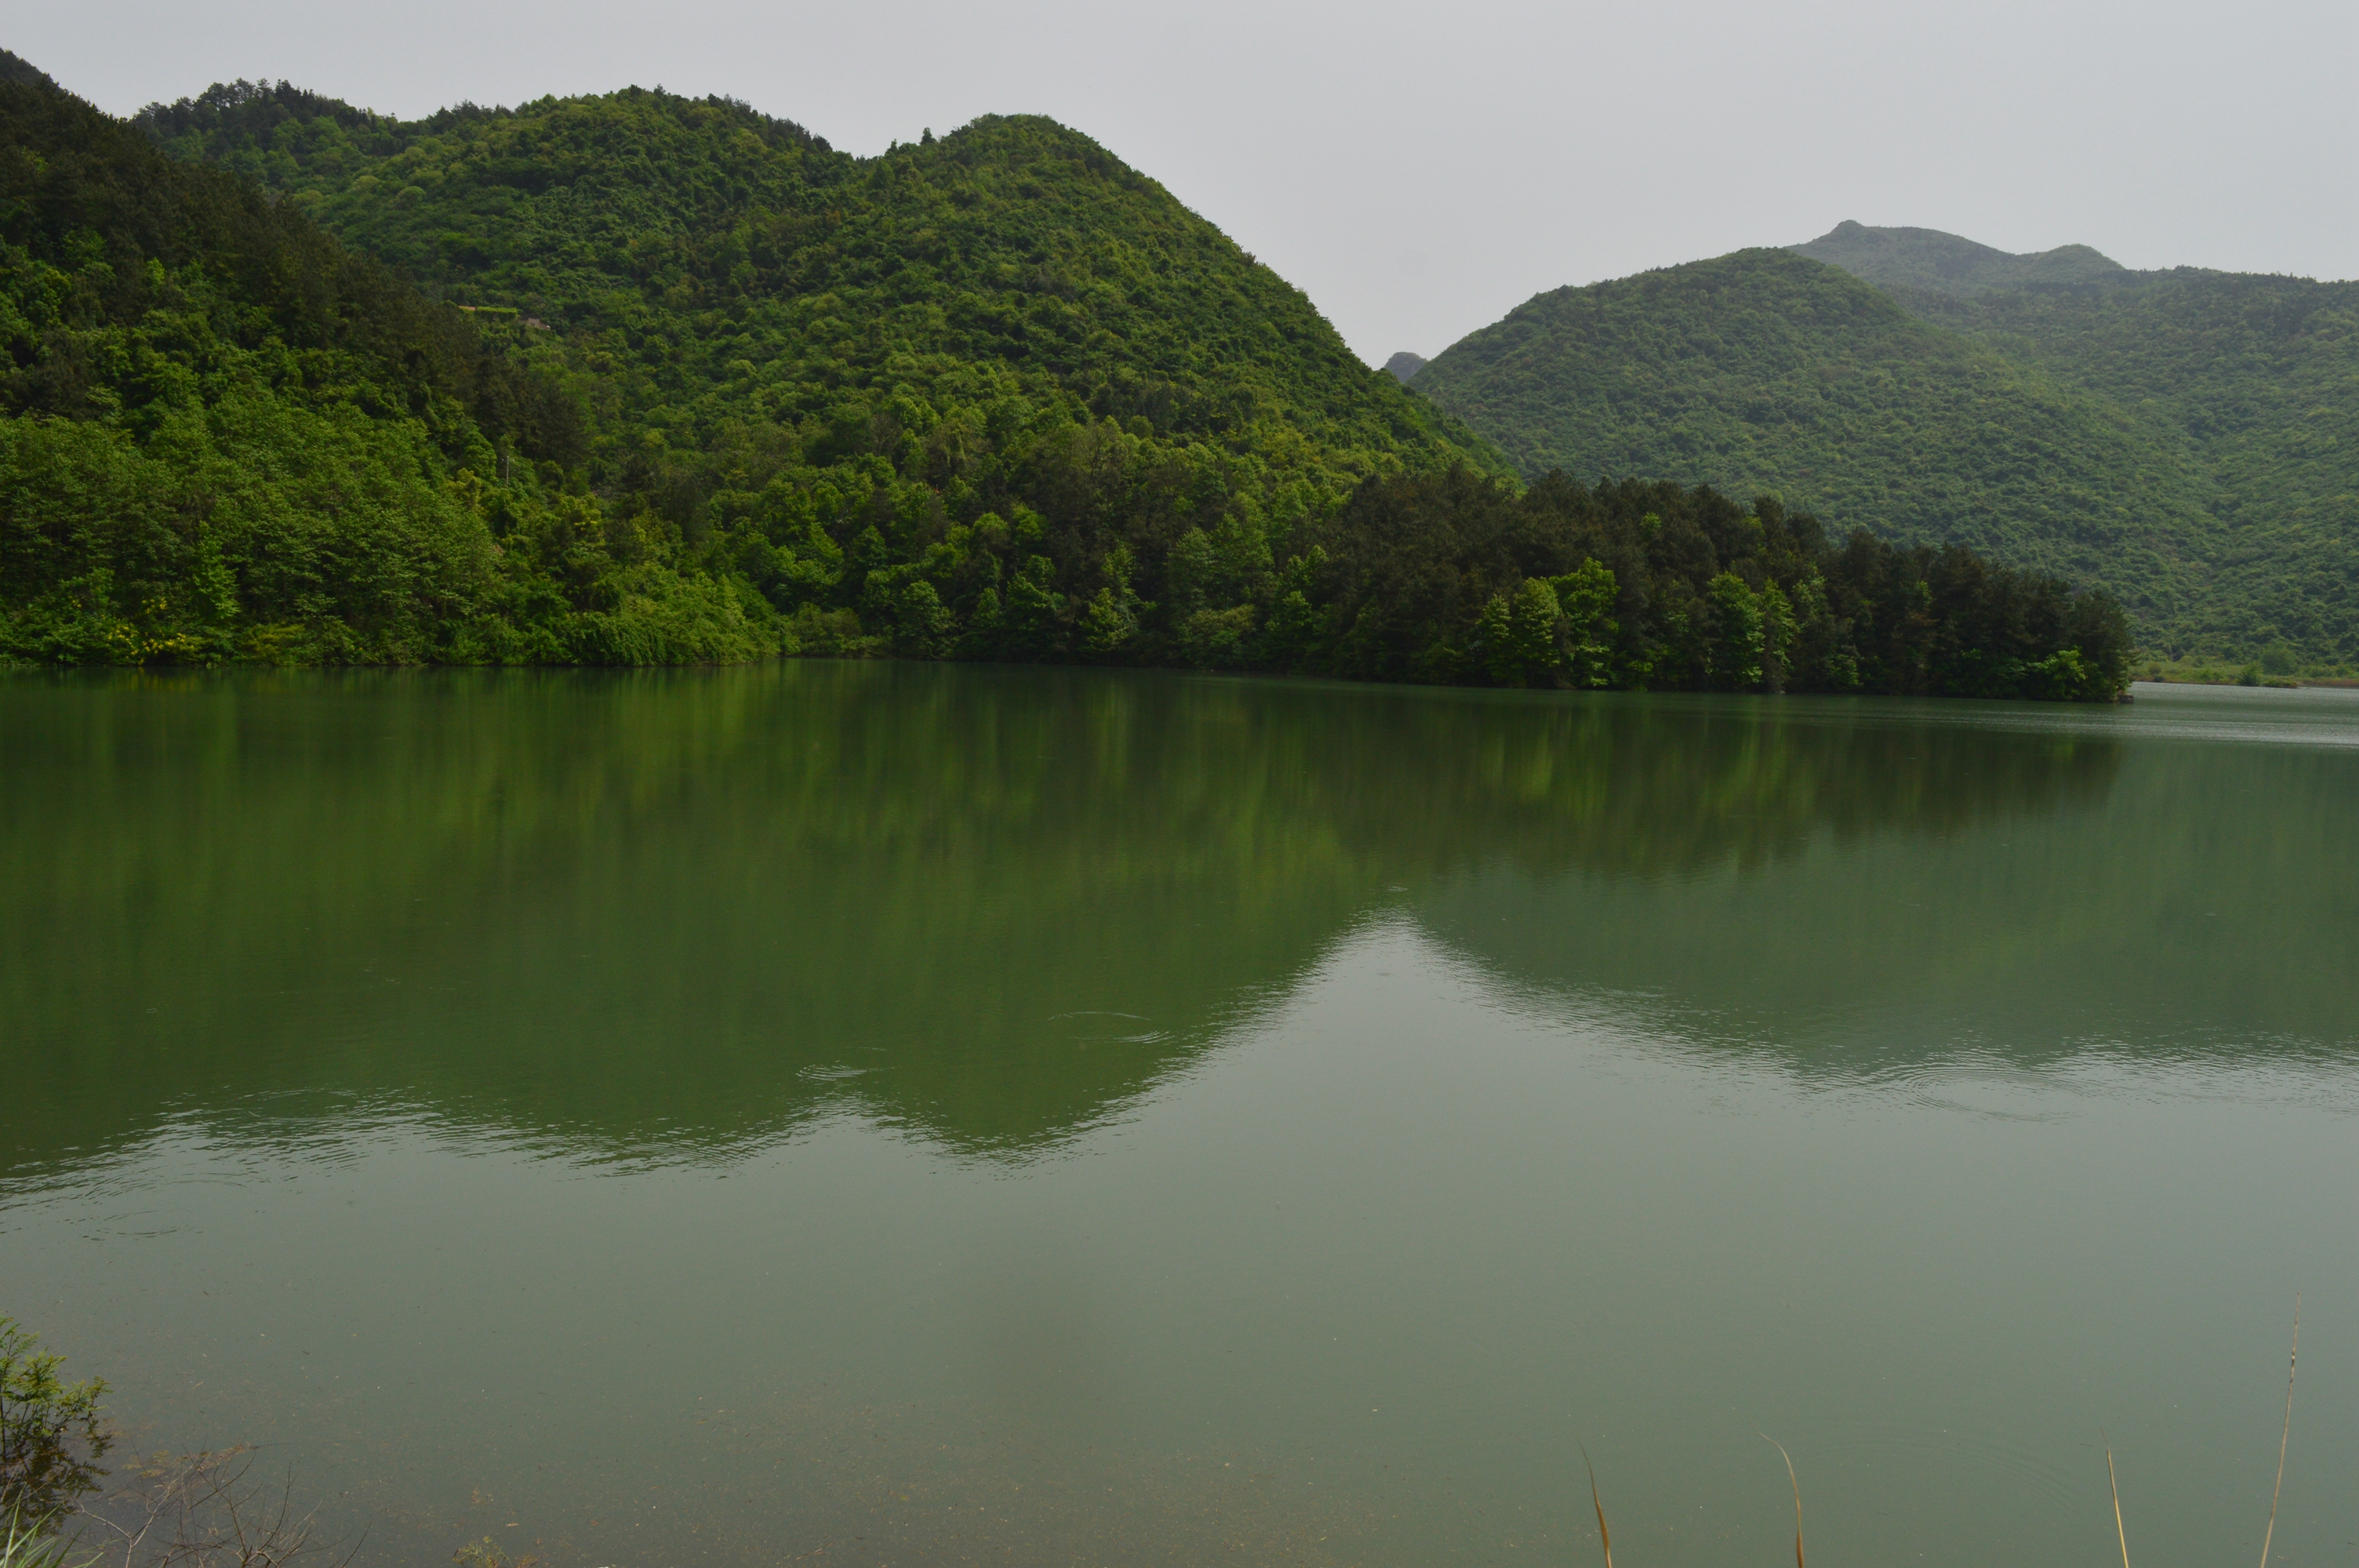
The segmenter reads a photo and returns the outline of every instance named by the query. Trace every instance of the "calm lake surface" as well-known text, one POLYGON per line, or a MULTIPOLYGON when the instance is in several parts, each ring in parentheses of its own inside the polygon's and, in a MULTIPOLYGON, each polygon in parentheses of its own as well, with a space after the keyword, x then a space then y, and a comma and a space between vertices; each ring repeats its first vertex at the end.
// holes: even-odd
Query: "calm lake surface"
POLYGON ((434 1563, 482 1536, 562 1568, 784 1563, 1595 1563, 1584 1444, 1626 1565, 1776 1562, 1792 1521, 1777 1438, 1799 1468, 1813 1564, 2103 1563, 2114 1551, 2103 1444, 2114 1447, 2132 1556, 2142 1564, 2252 1562, 2267 1519, 2296 1291, 2302 1352, 2276 1553, 2284 1564, 2352 1563, 2359 1542, 2359 693, 2142 687, 2129 708, 1439 692, 1111 673, 794 663, 672 674, 381 674, 0 680, 0 1305, 96 1376, 141 1452, 252 1443, 375 1563, 434 1563))

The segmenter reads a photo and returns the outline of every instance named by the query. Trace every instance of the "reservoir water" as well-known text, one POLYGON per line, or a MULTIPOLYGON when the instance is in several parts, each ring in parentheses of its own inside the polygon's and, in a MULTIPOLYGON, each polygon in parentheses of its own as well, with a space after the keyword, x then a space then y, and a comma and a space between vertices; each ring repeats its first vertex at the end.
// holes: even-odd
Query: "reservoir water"
POLYGON ((12 676, 0 687, 0 1306, 111 1389, 128 1453, 248 1444, 371 1563, 436 1563, 474 1540, 559 1567, 768 1563, 1597 1563, 1585 1450, 1626 1568, 1775 1562, 1789 1546, 1793 1454, 1814 1564, 2100 1563, 2116 1555, 2104 1448, 2113 1446, 2132 1559, 2145 1564, 2252 1562, 2268 1513, 2296 1292, 2302 1350, 2274 1556, 2290 1565, 2359 1557, 2359 693, 2143 687, 2126 708, 1423 691, 1144 674, 809 663, 715 672, 12 676))

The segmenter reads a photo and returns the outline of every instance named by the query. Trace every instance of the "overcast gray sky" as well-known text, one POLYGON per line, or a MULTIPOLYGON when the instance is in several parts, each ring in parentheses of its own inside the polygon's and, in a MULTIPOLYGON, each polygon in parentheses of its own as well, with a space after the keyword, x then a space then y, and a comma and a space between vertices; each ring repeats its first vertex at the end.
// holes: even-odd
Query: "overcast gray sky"
POLYGON ((1295 0, 1205 0, 1147 6, 1059 0, 621 4, 619 0, 433 0, 355 5, 333 0, 5 0, 0 42, 116 114, 235 77, 283 79, 407 117, 462 99, 503 103, 637 84, 737 96, 863 154, 989 113, 1042 112, 1093 135, 1303 288, 1372 363, 1402 348, 1430 355, 1542 289, 1823 232, 1843 219, 1941 228, 2017 252, 2086 242, 2129 265, 2195 265, 2346 279, 2359 274, 2358 5, 2350 0, 2244 0, 2240 5, 2010 0, 1934 6, 1875 0, 1400 4, 1316 5, 1295 0))

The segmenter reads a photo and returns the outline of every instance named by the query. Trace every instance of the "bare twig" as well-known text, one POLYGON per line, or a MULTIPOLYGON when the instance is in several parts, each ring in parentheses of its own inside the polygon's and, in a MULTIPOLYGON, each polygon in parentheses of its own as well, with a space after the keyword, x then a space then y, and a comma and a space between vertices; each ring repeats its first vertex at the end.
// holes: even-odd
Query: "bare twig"
POLYGON ((2129 1563, 2113 1456, 2108 1439, 2105 1452, 2108 1469, 2109 1488, 2116 1520, 2117 1535, 2124 1568, 2129 1568, 2129 1563))
POLYGON ((340 1552, 335 1542, 320 1540, 316 1509, 298 1513, 293 1501, 291 1475, 274 1498, 247 1480, 253 1463, 250 1449, 237 1448, 170 1459, 149 1472, 156 1481, 133 1499, 127 1521, 91 1509, 82 1511, 114 1537, 104 1555, 128 1568, 276 1568, 324 1553, 326 1568, 345 1568, 357 1548, 340 1552))

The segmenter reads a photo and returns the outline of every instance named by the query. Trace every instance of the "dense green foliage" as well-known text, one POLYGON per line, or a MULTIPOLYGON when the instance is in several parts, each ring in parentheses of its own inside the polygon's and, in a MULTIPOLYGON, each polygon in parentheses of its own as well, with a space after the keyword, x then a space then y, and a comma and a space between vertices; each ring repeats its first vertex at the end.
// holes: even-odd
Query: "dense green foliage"
POLYGON ((98 1379, 69 1384, 57 1375, 63 1357, 38 1350, 38 1338, 0 1314, 0 1538, 41 1531, 96 1488, 103 1472, 98 1465, 111 1441, 98 1413, 98 1402, 106 1387, 98 1379))
MULTIPOLYGON (((1448 600, 1411 611, 1353 574, 1397 544, 1373 539, 1368 520, 1447 502, 1476 509, 1420 544, 1485 528, 1507 492, 1471 476, 1404 488, 1397 478, 1485 454, 1351 355, 1299 295, 1087 141, 1042 121, 990 119, 864 165, 739 105, 633 92, 496 112, 460 110, 415 125, 379 121, 290 90, 241 85, 146 114, 142 123, 179 156, 220 161, 291 193, 342 232, 472 304, 504 307, 554 325, 527 333, 539 362, 612 378, 598 438, 598 483, 638 496, 795 612, 806 641, 1007 657, 1098 657, 1463 679, 1497 678, 1478 621, 1493 589, 1513 596, 1523 579, 1474 568, 1448 600)), ((1700 663, 1671 624, 1636 617, 1612 661, 1567 676, 1593 684, 1745 685, 1700 663)), ((1871 658, 1870 685, 1909 686, 1871 658)))
POLYGON ((991 118, 865 161, 737 103, 639 91, 392 123, 292 91, 238 85, 143 114, 142 123, 173 153, 245 171, 455 302, 507 318, 516 351, 573 388, 591 418, 587 484, 643 532, 676 536, 708 569, 757 585, 810 648, 1158 659, 1180 634, 1156 609, 1190 597, 1169 564, 1185 539, 1218 535, 1266 556, 1306 522, 1331 516, 1361 479, 1466 463, 1505 470, 1485 447, 1353 356, 1303 296, 1090 140, 1039 118, 991 118))
POLYGON ((1555 471, 1525 492, 1462 472, 1364 486, 1335 523, 1313 531, 1310 554, 1288 568, 1259 652, 1263 662, 1371 678, 1643 689, 1844 691, 2104 700, 2126 686, 2132 637, 2119 606, 2103 592, 2073 592, 2059 580, 1991 567, 1958 547, 1897 549, 1862 530, 1832 545, 1815 519, 1763 498, 1749 513, 1712 492, 1629 481, 1593 491, 1555 471))
POLYGON ((1345 479, 1484 454, 1479 445, 1360 363, 1301 294, 1087 138, 1038 117, 994 117, 866 161, 739 103, 632 90, 603 97, 542 101, 514 112, 460 108, 415 123, 380 120, 294 90, 238 84, 139 118, 172 152, 244 171, 310 210, 336 232, 463 304, 515 308, 589 341, 574 357, 613 386, 616 413, 602 459, 626 468, 652 426, 673 446, 711 442, 754 414, 779 425, 839 424, 848 392, 868 415, 886 414, 896 383, 937 405, 938 418, 985 420, 991 404, 1010 394, 1048 404, 1082 394, 1089 415, 1145 423, 1163 443, 1206 437, 1254 449, 1273 441, 1269 461, 1345 479))
MULTIPOLYGON (((1560 479, 1520 499, 1489 448, 1349 351, 1303 297, 1090 141, 1043 120, 991 118, 866 161, 737 103, 637 91, 397 123, 290 88, 238 84, 141 115, 146 138, 55 91, 10 88, 10 420, 3 460, 9 650, 39 660, 668 661, 805 651, 1310 670, 1387 678, 1657 687, 1861 689, 2101 697, 2119 688, 2122 660, 2103 605, 1952 556, 1826 552, 1772 503, 1754 514, 1673 484, 1591 493, 1560 479)), ((1898 332, 1930 333, 1874 297, 1898 332)))
POLYGON ((741 657, 778 645, 768 606, 718 581, 684 579, 624 542, 587 496, 558 494, 568 459, 579 461, 582 423, 569 395, 482 341, 472 323, 234 175, 171 162, 137 132, 49 87, 0 82, 0 654, 52 662, 373 661, 741 657))
POLYGON ((1665 476, 1744 494, 1765 491, 1907 544, 1958 545, 2009 562, 2114 588, 2147 634, 2176 623, 2201 585, 2190 548, 2211 524, 2168 456, 2144 448, 2093 399, 1907 313, 1886 294, 1832 267, 1777 251, 1760 250, 1539 297, 1448 350, 1416 378, 1417 388, 1492 436, 1528 475, 1557 468, 1582 474, 1665 476))
POLYGON ((28 61, 4 49, 0 49, 0 82, 13 82, 35 86, 54 87, 53 80, 28 61))
POLYGON ((1413 384, 1500 445, 1525 473, 1652 474, 1746 494, 1764 490, 1902 544, 1961 544, 1990 557, 2111 589, 2127 606, 2141 641, 2158 654, 2248 656, 2281 643, 2311 664, 2359 658, 2359 285, 2194 273, 2135 274, 2081 245, 2020 257, 1934 232, 1845 226, 1794 253, 1758 250, 1538 297, 1438 357, 1413 384))
POLYGON ((2095 287, 1991 291, 1967 300, 1931 291, 1900 291, 1899 302, 1923 318, 2048 373, 2119 411, 2119 421, 2194 473, 2215 524, 2204 559, 2209 581, 2186 602, 2183 636, 2167 650, 2251 656, 2283 643, 2311 660, 2359 660, 2359 284, 2178 269, 2161 273, 2122 273, 2095 287))

